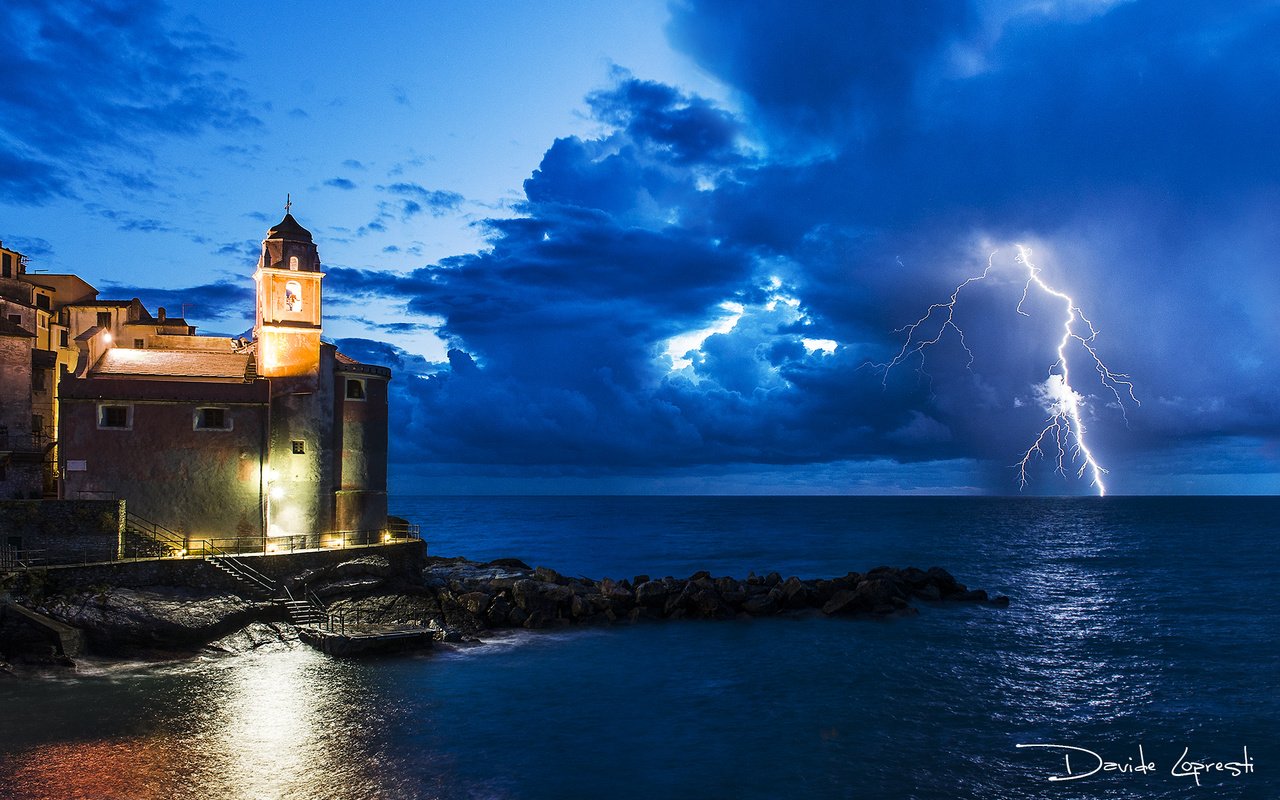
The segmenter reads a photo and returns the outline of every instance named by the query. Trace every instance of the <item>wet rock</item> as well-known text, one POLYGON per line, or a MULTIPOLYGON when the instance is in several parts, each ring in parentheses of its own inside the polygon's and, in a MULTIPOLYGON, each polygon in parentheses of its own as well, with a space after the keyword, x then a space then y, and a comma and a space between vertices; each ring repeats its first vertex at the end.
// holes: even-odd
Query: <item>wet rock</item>
POLYGON ((492 598, 489 594, 481 591, 473 591, 461 595, 457 597, 457 603, 468 612, 473 615, 479 617, 484 615, 488 608, 492 598))
POLYGON ((206 645, 207 650, 228 654, 240 654, 255 650, 283 650, 292 649, 300 645, 296 627, 286 623, 275 623, 253 622, 243 628, 206 645))

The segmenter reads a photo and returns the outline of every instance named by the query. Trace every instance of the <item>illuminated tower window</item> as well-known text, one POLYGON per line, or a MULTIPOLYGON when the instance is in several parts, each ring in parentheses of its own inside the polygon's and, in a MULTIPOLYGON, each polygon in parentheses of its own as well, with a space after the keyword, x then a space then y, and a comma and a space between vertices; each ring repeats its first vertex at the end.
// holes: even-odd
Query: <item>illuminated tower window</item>
POLYGON ((302 310, 301 287, 299 281, 291 280, 286 283, 285 290, 285 305, 288 311, 293 312, 298 312, 302 310))
POLYGON ((305 454, 304 440, 291 440, 292 448, 292 454, 305 454))
POLYGON ((289 262, 289 269, 296 272, 299 268, 299 260, 297 256, 291 256, 289 262))

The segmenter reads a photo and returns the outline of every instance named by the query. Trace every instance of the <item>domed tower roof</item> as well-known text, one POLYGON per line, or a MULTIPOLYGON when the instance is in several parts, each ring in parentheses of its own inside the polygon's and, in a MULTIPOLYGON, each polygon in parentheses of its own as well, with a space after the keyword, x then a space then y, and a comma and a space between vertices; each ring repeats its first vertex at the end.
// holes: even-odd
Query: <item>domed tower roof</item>
POLYGON ((301 226, 288 211, 281 221, 269 229, 266 238, 268 240, 279 240, 312 243, 313 239, 311 232, 301 226))

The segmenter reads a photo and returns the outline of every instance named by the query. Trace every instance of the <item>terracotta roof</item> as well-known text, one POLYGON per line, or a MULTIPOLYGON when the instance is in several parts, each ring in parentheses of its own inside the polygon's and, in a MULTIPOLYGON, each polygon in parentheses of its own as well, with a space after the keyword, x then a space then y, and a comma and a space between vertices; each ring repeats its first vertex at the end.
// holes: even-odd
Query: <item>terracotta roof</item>
POLYGON ((0 336, 35 338, 35 334, 10 321, 6 318, 0 317, 0 336))
POLYGON ((186 378, 227 379, 245 379, 250 359, 246 354, 184 350, 142 349, 117 348, 108 349, 91 372, 96 377, 135 376, 186 378))
POLYGON ((305 242, 313 242, 312 234, 298 223, 296 219, 287 212, 283 219, 269 230, 266 239, 270 240, 274 239, 305 242))

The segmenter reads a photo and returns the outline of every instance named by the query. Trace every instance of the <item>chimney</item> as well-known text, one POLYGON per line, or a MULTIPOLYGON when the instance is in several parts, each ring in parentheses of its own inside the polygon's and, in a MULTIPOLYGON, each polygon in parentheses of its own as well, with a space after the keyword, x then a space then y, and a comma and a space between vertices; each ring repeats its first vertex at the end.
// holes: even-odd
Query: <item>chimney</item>
POLYGON ((158 307, 158 320, 163 323, 166 319, 166 311, 164 307, 158 307))

